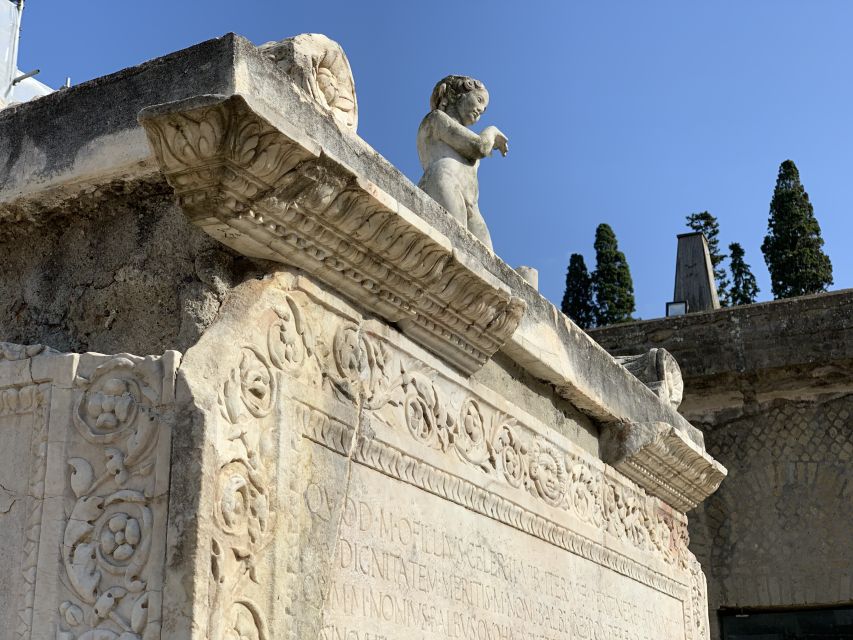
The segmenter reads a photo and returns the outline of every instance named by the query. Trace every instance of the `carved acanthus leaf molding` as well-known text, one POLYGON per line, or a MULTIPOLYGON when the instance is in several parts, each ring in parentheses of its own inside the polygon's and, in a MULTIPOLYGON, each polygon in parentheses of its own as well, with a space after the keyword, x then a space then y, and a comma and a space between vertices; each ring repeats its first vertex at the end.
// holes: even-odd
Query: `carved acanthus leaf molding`
POLYGON ((140 117, 157 160, 189 219, 226 245, 246 255, 283 262, 304 269, 388 321, 397 323, 403 332, 468 375, 481 367, 512 336, 525 310, 525 303, 489 275, 465 264, 453 250, 448 240, 367 180, 360 178, 299 134, 286 135, 255 114, 241 97, 209 96, 143 110, 140 117))
POLYGON ((651 494, 658 496, 674 507, 685 512, 695 507, 716 490, 726 475, 725 469, 684 435, 681 431, 665 422, 649 423, 615 423, 607 425, 602 431, 601 442, 602 458, 651 494))

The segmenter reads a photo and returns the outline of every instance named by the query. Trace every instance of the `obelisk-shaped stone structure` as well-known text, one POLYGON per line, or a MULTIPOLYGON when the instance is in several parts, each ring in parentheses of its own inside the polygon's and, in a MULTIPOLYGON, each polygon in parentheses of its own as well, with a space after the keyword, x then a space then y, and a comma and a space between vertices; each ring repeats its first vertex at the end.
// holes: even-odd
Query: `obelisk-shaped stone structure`
POLYGON ((678 243, 675 274, 675 280, 673 300, 677 302, 687 302, 687 309, 688 313, 717 309, 720 305, 717 293, 711 259, 706 239, 700 231, 677 235, 678 243))

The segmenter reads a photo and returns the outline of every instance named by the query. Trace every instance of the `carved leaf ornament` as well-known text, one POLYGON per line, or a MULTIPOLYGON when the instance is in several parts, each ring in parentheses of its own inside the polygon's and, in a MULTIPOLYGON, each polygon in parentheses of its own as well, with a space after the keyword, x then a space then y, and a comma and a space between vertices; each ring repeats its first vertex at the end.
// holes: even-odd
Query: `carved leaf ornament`
MULTIPOLYGON (((213 598, 208 629, 215 640, 267 640, 269 636, 264 615, 259 607, 245 597, 252 584, 259 584, 258 570, 263 552, 273 539, 278 518, 274 508, 272 448, 273 432, 269 416, 278 398, 279 375, 299 375, 308 361, 317 358, 314 334, 300 307, 290 295, 284 295, 282 302, 273 307, 274 316, 264 333, 264 346, 246 345, 240 349, 238 358, 227 375, 219 395, 220 413, 225 427, 219 437, 220 460, 216 483, 215 510, 216 530, 211 541, 211 582, 213 598)), ((354 347, 342 339, 334 347, 350 353, 350 369, 357 368, 358 357, 353 355, 354 347)), ((346 373, 354 382, 359 375, 353 371, 346 373)))
POLYGON ((78 378, 76 384, 82 390, 74 406, 73 423, 80 436, 102 454, 100 459, 69 458, 69 485, 76 500, 64 529, 62 554, 67 584, 74 597, 61 603, 59 616, 68 629, 59 631, 59 640, 142 640, 147 627, 150 595, 147 589, 146 568, 150 558, 154 519, 149 503, 153 464, 152 454, 158 440, 158 417, 154 407, 159 397, 154 381, 147 379, 147 373, 129 358, 116 357, 96 369, 91 379, 78 378))
POLYGON ((269 42, 259 48, 293 79, 299 89, 312 98, 320 108, 329 113, 343 130, 356 131, 358 114, 354 82, 349 63, 343 50, 339 44, 321 34, 303 34, 278 42, 269 42))

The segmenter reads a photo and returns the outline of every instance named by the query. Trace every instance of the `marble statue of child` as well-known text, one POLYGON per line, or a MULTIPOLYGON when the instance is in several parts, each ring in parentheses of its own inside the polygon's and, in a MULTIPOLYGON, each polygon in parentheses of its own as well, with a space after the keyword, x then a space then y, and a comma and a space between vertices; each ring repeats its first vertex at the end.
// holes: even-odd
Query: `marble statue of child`
POLYGON ((479 135, 467 128, 477 122, 488 105, 489 95, 483 83, 470 77, 451 75, 441 80, 435 87, 430 98, 431 111, 425 116, 420 125, 417 138, 418 153, 424 172, 418 186, 445 208, 463 226, 491 250, 492 246, 490 235, 478 206, 479 187, 477 173, 480 159, 489 156, 496 148, 505 157, 508 151, 508 138, 494 126, 486 127, 479 135))

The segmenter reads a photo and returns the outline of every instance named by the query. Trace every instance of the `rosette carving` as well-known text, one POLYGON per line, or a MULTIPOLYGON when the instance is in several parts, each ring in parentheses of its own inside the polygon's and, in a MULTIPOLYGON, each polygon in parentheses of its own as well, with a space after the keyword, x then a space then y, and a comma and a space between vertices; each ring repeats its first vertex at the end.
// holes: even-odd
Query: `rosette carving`
MULTIPOLYGON (((86 603, 95 604, 105 591, 99 589, 105 572, 118 576, 120 584, 116 588, 123 592, 121 598, 129 593, 140 593, 146 585, 139 577, 147 562, 151 543, 153 517, 144 495, 140 491, 121 490, 104 497, 84 495, 78 497, 65 530, 64 541, 64 562, 69 580, 76 594, 86 603)), ((79 458, 72 461, 78 474, 89 463, 79 458)), ((107 617, 99 614, 104 610, 102 605, 95 608, 94 612, 99 619, 107 617)), ((112 597, 116 597, 117 591, 112 591, 112 597)))
POLYGON ((156 416, 152 408, 158 396, 154 388, 155 382, 137 376, 139 370, 129 358, 117 357, 98 367, 90 381, 79 377, 76 384, 85 388, 85 392, 77 398, 73 415, 73 423, 82 437, 93 444, 103 445, 127 441, 128 465, 146 454, 157 432, 156 416))
POLYGON ((527 447, 519 438, 516 432, 517 425, 514 420, 502 425, 498 433, 494 446, 498 461, 498 467, 504 478, 510 485, 516 488, 521 487, 527 475, 527 447))
POLYGON ((69 457, 70 474, 67 482, 76 499, 63 533, 62 558, 71 599, 62 602, 59 611, 64 627, 58 634, 61 639, 139 640, 157 631, 157 625, 151 627, 148 615, 152 594, 149 590, 149 567, 154 530, 154 513, 149 501, 153 486, 153 455, 160 433, 159 417, 156 408, 160 398, 155 375, 159 370, 124 357, 115 357, 97 368, 90 379, 77 378, 77 385, 81 388, 73 410, 73 424, 84 440, 100 449, 101 458, 69 457))
POLYGON ((263 417, 270 412, 275 393, 275 379, 269 367, 262 356, 257 351, 250 349, 244 349, 241 355, 241 360, 239 368, 240 382, 240 396, 244 405, 254 417, 263 417))
POLYGON ((453 433, 453 444, 456 450, 463 458, 487 471, 491 471, 494 467, 494 461, 490 444, 487 437, 485 419, 479 403, 472 398, 468 398, 462 405, 459 421, 454 425, 453 433))
POLYGON ((265 357, 255 347, 246 347, 241 350, 239 365, 232 369, 224 385, 223 392, 220 397, 220 404, 225 415, 232 423, 237 423, 246 410, 256 418, 264 417, 270 412, 275 395, 276 385, 276 379, 265 357))
POLYGON ((220 468, 217 486, 216 515, 221 529, 226 534, 248 542, 250 546, 264 546, 268 540, 273 522, 266 487, 262 484, 264 480, 257 471, 242 461, 234 461, 220 468))

